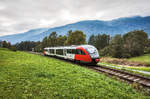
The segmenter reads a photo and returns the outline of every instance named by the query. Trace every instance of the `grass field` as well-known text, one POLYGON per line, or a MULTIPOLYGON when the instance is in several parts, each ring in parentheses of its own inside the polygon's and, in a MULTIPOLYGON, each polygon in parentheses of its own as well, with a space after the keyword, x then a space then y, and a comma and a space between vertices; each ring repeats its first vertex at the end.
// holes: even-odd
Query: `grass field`
POLYGON ((102 74, 100 74, 91 70, 68 63, 55 59, 26 53, 17 51, 18 52, 13 52, 8 50, 2 49, 0 49, 0 98, 8 99, 36 98, 42 99, 45 98, 54 99, 61 98, 59 99, 82 98, 87 98, 92 99, 90 98, 107 99, 139 99, 150 98, 150 96, 145 94, 142 92, 137 92, 134 88, 127 84, 108 77, 102 74))
POLYGON ((136 57, 134 57, 127 60, 131 61, 136 61, 145 63, 150 64, 150 54, 147 54, 142 56, 136 57))

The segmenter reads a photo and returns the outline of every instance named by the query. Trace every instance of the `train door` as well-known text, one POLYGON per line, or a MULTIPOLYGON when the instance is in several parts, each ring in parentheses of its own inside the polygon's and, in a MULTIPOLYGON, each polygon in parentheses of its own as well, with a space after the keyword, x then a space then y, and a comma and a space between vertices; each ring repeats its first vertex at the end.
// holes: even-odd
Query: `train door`
POLYGON ((62 50, 64 51, 64 58, 67 59, 67 49, 62 50))
POLYGON ((74 56, 75 56, 72 51, 72 49, 67 49, 67 51, 66 55, 67 59, 74 60, 74 56))
POLYGON ((45 51, 46 55, 50 55, 49 50, 50 49, 46 49, 45 51))

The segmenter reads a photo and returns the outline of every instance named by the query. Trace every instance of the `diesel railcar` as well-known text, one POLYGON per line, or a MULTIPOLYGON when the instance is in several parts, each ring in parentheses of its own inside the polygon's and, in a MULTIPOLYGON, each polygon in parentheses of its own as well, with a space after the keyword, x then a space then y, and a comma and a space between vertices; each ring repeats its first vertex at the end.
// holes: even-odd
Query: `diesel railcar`
POLYGON ((44 48, 44 55, 51 56, 56 56, 60 58, 63 58, 68 60, 72 60, 79 63, 95 64, 97 64, 98 63, 100 59, 99 58, 99 54, 97 50, 94 46, 90 45, 73 45, 71 46, 54 47, 48 47, 44 48))

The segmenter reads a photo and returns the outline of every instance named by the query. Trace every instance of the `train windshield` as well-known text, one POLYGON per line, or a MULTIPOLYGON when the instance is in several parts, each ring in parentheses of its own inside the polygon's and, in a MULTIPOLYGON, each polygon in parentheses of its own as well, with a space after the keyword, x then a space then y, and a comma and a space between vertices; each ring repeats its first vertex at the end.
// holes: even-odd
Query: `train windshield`
POLYGON ((85 49, 89 52, 87 53, 92 53, 90 54, 97 52, 97 49, 95 47, 91 46, 86 46, 86 48, 85 49))
POLYGON ((90 53, 94 53, 95 51, 95 49, 91 48, 87 48, 86 50, 90 53))
POLYGON ((96 48, 92 46, 86 46, 86 48, 85 48, 88 53, 89 53, 92 58, 98 58, 99 56, 99 54, 96 48))

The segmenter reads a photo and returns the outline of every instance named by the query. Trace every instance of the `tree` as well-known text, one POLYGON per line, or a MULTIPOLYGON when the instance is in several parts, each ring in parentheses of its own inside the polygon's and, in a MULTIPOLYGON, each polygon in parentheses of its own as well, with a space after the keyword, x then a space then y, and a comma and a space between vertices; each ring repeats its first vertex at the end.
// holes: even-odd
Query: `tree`
POLYGON ((125 52, 128 53, 133 57, 134 56, 138 56, 144 54, 144 50, 148 42, 148 37, 147 33, 142 30, 139 31, 135 30, 136 31, 132 31, 127 33, 123 36, 124 42, 124 44, 125 52))
POLYGON ((7 48, 8 48, 12 45, 8 42, 8 44, 6 41, 2 41, 2 47, 7 48))
POLYGON ((42 41, 42 46, 41 47, 43 48, 48 46, 48 39, 49 38, 45 37, 44 38, 42 41))
POLYGON ((100 56, 111 56, 112 55, 110 46, 106 46, 106 47, 100 50, 99 51, 100 56))
POLYGON ((64 46, 65 42, 67 39, 67 38, 68 37, 64 36, 59 35, 57 38, 57 46, 64 46))
POLYGON ((88 44, 95 46, 96 44, 96 36, 92 35, 91 35, 88 41, 88 44))
POLYGON ((150 52, 150 39, 148 39, 148 42, 144 50, 144 54, 149 54, 150 52))
POLYGON ((102 49, 107 46, 109 45, 110 36, 105 34, 101 34, 103 35, 97 35, 96 38, 96 46, 98 49, 98 50, 102 49))
POLYGON ((0 47, 2 47, 2 41, 0 39, 0 47))
POLYGON ((68 32, 68 37, 65 43, 65 45, 76 45, 85 44, 86 42, 86 35, 81 31, 77 30, 73 32, 71 31, 68 32))
POLYGON ((53 32, 49 35, 48 40, 48 46, 53 46, 51 47, 57 46, 57 33, 55 32, 53 32))
POLYGON ((43 48, 42 43, 41 43, 37 45, 34 49, 35 52, 42 52, 43 48))
POLYGON ((15 45, 17 50, 31 51, 32 51, 32 48, 35 48, 38 44, 39 46, 39 42, 27 41, 23 41, 20 43, 18 43, 15 45))
POLYGON ((148 40, 147 47, 150 47, 150 37, 148 40))
POLYGON ((110 37, 109 35, 103 34, 102 35, 100 34, 97 35, 93 36, 95 35, 91 35, 89 39, 88 44, 90 44, 94 46, 99 50, 100 50, 109 45, 110 37))
POLYGON ((122 58, 123 56, 123 39, 121 35, 116 35, 112 40, 110 46, 111 55, 114 57, 118 58, 122 58))

